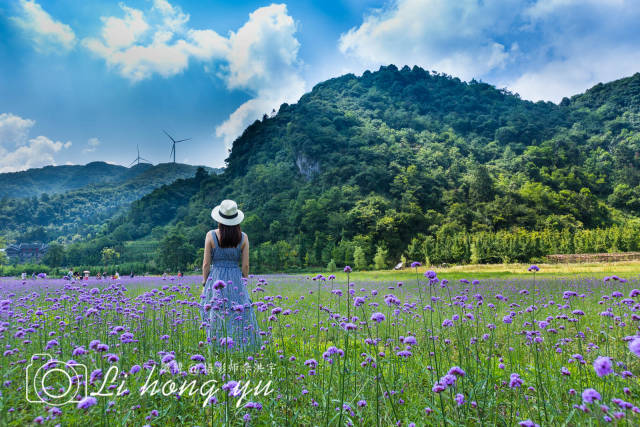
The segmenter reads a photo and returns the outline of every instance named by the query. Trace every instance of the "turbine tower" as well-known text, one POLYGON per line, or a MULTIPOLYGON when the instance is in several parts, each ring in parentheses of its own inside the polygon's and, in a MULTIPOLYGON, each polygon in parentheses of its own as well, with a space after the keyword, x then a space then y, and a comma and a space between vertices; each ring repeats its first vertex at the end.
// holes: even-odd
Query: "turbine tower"
POLYGON ((175 159, 176 155, 176 150, 175 148, 177 143, 187 141, 192 139, 193 138, 189 138, 178 140, 176 140, 164 130, 162 131, 169 137, 172 142, 172 147, 170 155, 170 159, 173 155, 173 162, 175 165, 176 161, 175 159))
POLYGON ((138 163, 136 164, 139 165, 141 160, 149 163, 153 163, 152 162, 144 158, 141 158, 140 156, 139 147, 137 144, 137 158, 127 167, 131 167, 134 163, 138 163))

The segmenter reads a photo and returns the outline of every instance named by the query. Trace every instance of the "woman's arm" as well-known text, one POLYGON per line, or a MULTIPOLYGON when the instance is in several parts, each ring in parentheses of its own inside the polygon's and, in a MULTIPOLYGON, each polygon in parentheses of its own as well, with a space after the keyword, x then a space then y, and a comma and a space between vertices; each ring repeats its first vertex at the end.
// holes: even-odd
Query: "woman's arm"
POLYGON ((248 278, 249 272, 249 246, 248 235, 247 237, 245 233, 245 237, 244 242, 242 248, 242 275, 244 278, 248 278))
POLYGON ((205 283, 209 275, 211 266, 211 244, 212 242, 211 237, 211 233, 207 233, 206 235, 204 251, 203 263, 202 267, 203 279, 203 283, 205 283))

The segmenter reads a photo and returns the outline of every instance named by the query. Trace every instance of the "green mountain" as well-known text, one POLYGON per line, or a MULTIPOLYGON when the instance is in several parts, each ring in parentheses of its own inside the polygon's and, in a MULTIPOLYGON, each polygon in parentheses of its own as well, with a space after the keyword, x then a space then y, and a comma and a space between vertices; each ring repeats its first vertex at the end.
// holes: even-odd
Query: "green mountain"
MULTIPOLYGON (((142 163, 131 168, 99 162, 94 162, 83 166, 52 166, 15 173, 0 174, 0 181, 8 185, 2 188, 4 194, 0 202, 0 234, 6 241, 54 241, 69 242, 82 238, 91 237, 105 222, 118 212, 124 211, 132 201, 136 200, 163 185, 172 183, 178 179, 195 176, 198 166, 168 163, 154 165, 142 163), (19 188, 23 188, 22 193, 17 192, 19 188)), ((206 168, 207 172, 220 173, 218 169, 206 168)))
POLYGON ((358 267, 391 265, 403 256, 424 262, 490 262, 534 260, 548 253, 629 250, 640 249, 640 74, 596 87, 557 104, 531 101, 479 81, 464 82, 453 76, 391 65, 358 77, 350 74, 320 83, 293 105, 283 104, 276 115, 255 122, 235 141, 223 174, 188 179, 156 190, 133 204, 128 212, 107 223, 94 239, 68 247, 68 263, 99 264, 102 247, 113 247, 122 253, 123 260, 136 260, 129 248, 143 241, 147 252, 162 243, 184 241, 184 245, 162 246, 180 252, 170 261, 163 255, 154 259, 158 266, 174 267, 196 257, 196 248, 201 248, 205 232, 213 226, 208 212, 223 198, 234 198, 247 215, 242 227, 251 237, 253 267, 264 270, 326 265, 333 259, 336 264, 354 264, 358 267))
POLYGON ((22 198, 36 196, 43 194, 58 194, 81 188, 91 184, 114 184, 123 182, 154 166, 145 163, 129 168, 103 162, 93 162, 86 165, 47 166, 18 172, 0 174, 0 198, 22 198))

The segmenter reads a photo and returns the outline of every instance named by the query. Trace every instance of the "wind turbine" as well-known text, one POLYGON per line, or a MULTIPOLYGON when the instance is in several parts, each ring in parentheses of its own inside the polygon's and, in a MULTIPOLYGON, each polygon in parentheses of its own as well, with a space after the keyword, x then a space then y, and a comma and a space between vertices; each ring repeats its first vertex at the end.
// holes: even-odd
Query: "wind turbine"
POLYGON ((170 157, 173 156, 173 162, 175 165, 176 161, 175 159, 176 151, 175 149, 176 143, 187 141, 192 139, 193 138, 188 138, 180 140, 176 140, 170 135, 165 131, 163 130, 164 133, 169 137, 172 142, 172 148, 171 152, 170 157))
POLYGON ((148 160, 140 157, 139 147, 137 144, 137 158, 127 167, 131 167, 134 163, 138 163, 136 164, 139 165, 141 160, 145 161, 149 163, 153 163, 148 160))

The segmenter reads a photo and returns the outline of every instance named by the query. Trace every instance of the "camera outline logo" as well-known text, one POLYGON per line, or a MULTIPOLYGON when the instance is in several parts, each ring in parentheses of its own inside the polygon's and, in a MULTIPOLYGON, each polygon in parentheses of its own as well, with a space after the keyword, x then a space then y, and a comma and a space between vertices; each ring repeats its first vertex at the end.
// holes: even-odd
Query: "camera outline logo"
POLYGON ((84 397, 88 396, 87 381, 87 369, 86 365, 79 363, 69 363, 54 359, 49 353, 38 353, 32 355, 29 364, 26 368, 25 387, 26 400, 31 403, 45 403, 51 406, 62 406, 71 403, 78 403, 76 396, 84 397), (54 372, 62 373, 68 379, 68 384, 63 394, 54 394, 47 387, 46 382, 47 376, 54 372), (47 400, 41 396, 42 393, 50 399, 47 400))

